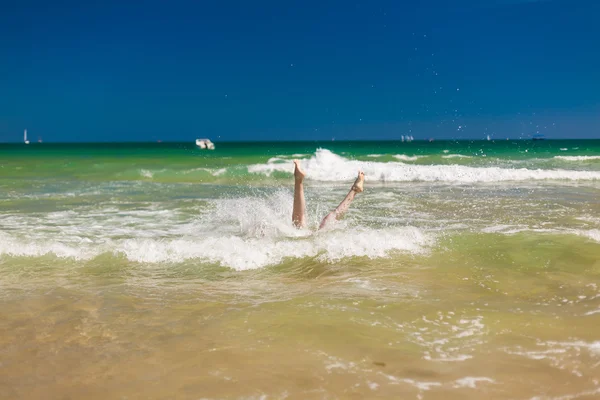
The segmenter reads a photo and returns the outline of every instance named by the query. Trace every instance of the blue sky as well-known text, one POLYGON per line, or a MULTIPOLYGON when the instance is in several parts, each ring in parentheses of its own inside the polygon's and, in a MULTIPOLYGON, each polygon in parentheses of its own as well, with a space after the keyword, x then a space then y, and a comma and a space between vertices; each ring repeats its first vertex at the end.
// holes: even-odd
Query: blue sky
POLYGON ((600 137, 600 13, 600 1, 434 0, 415 2, 391 1, 269 1, 247 2, 150 1, 140 2, 107 1, 88 4, 80 1, 37 2, 24 0, 0 5, 0 141, 20 141, 24 127, 34 139, 41 135, 45 141, 188 140, 204 136, 218 140, 394 139, 409 134, 417 139, 438 138, 530 137, 538 132, 549 137, 600 137))

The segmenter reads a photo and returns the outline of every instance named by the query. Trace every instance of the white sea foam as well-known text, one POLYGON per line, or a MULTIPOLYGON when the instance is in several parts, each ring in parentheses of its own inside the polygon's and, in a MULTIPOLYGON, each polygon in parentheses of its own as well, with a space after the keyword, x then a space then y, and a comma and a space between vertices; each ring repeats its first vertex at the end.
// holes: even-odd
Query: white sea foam
POLYGON ((566 161, 585 161, 596 160, 600 159, 600 156, 555 156, 554 159, 558 159, 566 161))
POLYGON ((143 169, 141 169, 140 172, 141 175, 146 178, 152 178, 153 176, 153 172, 149 170, 143 169))
POLYGON ((428 317, 424 316, 419 320, 400 328, 403 330, 409 325, 413 332, 409 339, 423 348, 423 359, 428 361, 448 363, 453 362, 463 362, 474 357, 470 354, 476 345, 477 347, 481 342, 481 337, 486 331, 482 316, 460 318, 452 312, 447 313, 439 312, 436 315, 428 317))
POLYGON ((471 158, 473 157, 459 154, 446 154, 448 155, 444 155, 441 157, 447 159, 456 158, 471 158))
MULTIPOLYGON (((409 165, 398 162, 384 162, 351 160, 333 153, 326 149, 318 149, 313 157, 301 161, 307 173, 307 179, 319 181, 349 181, 355 178, 357 169, 363 170, 367 180, 378 181, 417 181, 434 182, 432 181, 466 183, 512 181, 551 180, 574 181, 591 181, 600 180, 600 171, 578 171, 554 169, 553 170, 516 168, 484 167, 479 168, 457 165, 409 165)), ((248 172, 270 176, 274 171, 292 173, 294 166, 290 163, 267 163, 248 166, 248 172)))
POLYGON ((583 229, 559 228, 537 228, 529 227, 524 225, 520 226, 516 225, 494 225, 488 227, 482 228, 480 232, 487 233, 498 233, 508 235, 512 235, 524 232, 547 234, 554 234, 575 235, 587 238, 600 243, 600 230, 596 229, 585 230, 583 229))
POLYGON ((457 379, 454 384, 454 388, 471 388, 475 389, 477 385, 477 383, 483 382, 490 383, 496 383, 493 379, 485 377, 464 377, 466 378, 457 379))
POLYGON ((482 229, 481 231, 485 233, 504 233, 508 231, 514 231, 515 227, 514 225, 492 225, 494 226, 489 226, 482 229))
POLYGON ((494 226, 486 227, 481 230, 484 233, 499 233, 507 235, 512 235, 524 232, 537 233, 547 233, 570 234, 579 234, 579 232, 569 229, 547 228, 539 228, 529 227, 524 225, 520 226, 514 225, 498 225, 494 226))
MULTIPOLYGON (((173 208, 165 209, 162 203, 140 204, 137 209, 121 209, 112 202, 101 208, 97 205, 81 207, 73 210, 44 213, 19 213, 0 215, 1 225, 8 230, 0 232, 0 256, 39 257, 47 255, 82 260, 88 260, 106 253, 125 256, 129 260, 142 263, 182 262, 186 260, 197 260, 201 263, 214 263, 240 270, 264 267, 280 263, 286 259, 311 258, 328 263, 351 257, 382 258, 397 252, 420 253, 427 250, 434 237, 416 228, 403 226, 371 227, 364 225, 343 229, 353 223, 352 213, 361 214, 355 207, 345 220, 324 231, 298 230, 292 226, 290 219, 293 201, 291 190, 282 190, 244 197, 222 198, 201 202, 195 207, 186 202, 184 209, 173 208)), ((311 198, 309 192, 308 203, 309 226, 315 228, 324 214, 321 203, 326 200, 311 198)), ((332 199, 337 198, 338 193, 329 193, 332 199)))
POLYGON ((600 388, 592 390, 590 390, 578 393, 559 396, 554 397, 544 396, 535 396, 529 399, 531 400, 573 400, 581 398, 587 399, 596 398, 595 395, 600 395, 600 388))
POLYGON ((419 159, 419 158, 423 158, 423 156, 410 156, 402 154, 392 156, 395 158, 402 161, 415 161, 419 159))
POLYGON ((588 342, 581 340, 574 340, 570 341, 538 341, 535 348, 524 348, 520 346, 504 349, 505 353, 521 356, 533 360, 548 364, 555 368, 564 369, 568 367, 573 374, 580 377, 582 376, 582 368, 586 368, 586 363, 582 357, 582 353, 587 353, 587 356, 596 359, 600 357, 600 341, 588 342))
POLYGON ((600 356, 600 341, 587 342, 579 340, 577 341, 551 341, 540 343, 540 345, 544 345, 551 348, 568 349, 574 349, 578 351, 581 349, 587 349, 591 355, 600 356))
POLYGON ((534 360, 542 360, 547 358, 556 356, 558 354, 563 354, 567 352, 565 349, 559 349, 537 350, 533 351, 529 350, 518 349, 516 350, 505 350, 509 354, 522 356, 534 360))
MULTIPOLYGON (((309 257, 327 263, 351 257, 382 258, 396 251, 414 253, 424 252, 434 239, 417 228, 401 226, 397 227, 375 228, 364 226, 341 229, 352 221, 348 218, 327 230, 315 232, 295 229, 290 220, 292 201, 291 193, 285 189, 267 195, 215 200, 201 208, 196 219, 177 209, 166 210, 154 207, 135 210, 119 210, 112 207, 101 209, 49 213, 43 216, 32 214, 7 215, 2 217, 3 226, 12 228, 11 234, 0 232, 0 255, 35 257, 46 255, 87 260, 104 253, 125 255, 128 260, 144 263, 182 262, 191 259, 218 264, 239 270, 259 268, 280 263, 286 260, 309 257), (26 228, 36 226, 35 231, 26 228)), ((322 215, 312 211, 309 223, 313 227, 322 215)))
POLYGON ((157 173, 159 174, 162 173, 166 172, 168 170, 163 168, 164 169, 153 170, 145 169, 141 169, 138 171, 139 173, 142 177, 151 179, 154 178, 157 173))
POLYGON ((410 379, 405 378, 400 380, 403 382, 409 384, 413 386, 422 391, 427 391, 434 387, 438 387, 442 386, 442 383, 438 382, 428 382, 418 381, 411 379, 410 379))
POLYGON ((588 238, 600 243, 600 230, 596 229, 593 229, 589 230, 579 230, 575 232, 577 234, 588 238))
POLYGON ((37 257, 49 254, 64 258, 89 259, 98 253, 91 248, 84 246, 76 246, 55 241, 36 242, 19 240, 0 231, 0 255, 21 256, 37 257))
POLYGON ((39 257, 44 255, 87 260, 104 253, 122 254, 132 261, 146 263, 182 262, 191 259, 196 259, 203 262, 220 264, 238 270, 243 270, 259 268, 280 263, 286 259, 313 257, 322 262, 333 262, 350 257, 363 257, 374 258, 387 257, 391 251, 422 252, 431 240, 416 228, 397 228, 383 230, 361 229, 349 231, 341 230, 315 234, 302 240, 295 238, 245 238, 238 236, 220 236, 197 238, 165 239, 135 239, 109 240, 102 244, 82 243, 78 245, 63 243, 59 241, 27 242, 2 234, 0 245, 0 255, 39 257))
POLYGON ((439 387, 443 384, 439 382, 424 382, 406 378, 399 378, 395 376, 386 374, 382 372, 378 374, 386 378, 387 378, 390 383, 396 385, 401 383, 405 383, 410 385, 422 391, 427 391, 434 387, 439 387))
POLYGON ((219 176, 227 172, 227 168, 221 168, 217 169, 201 167, 200 168, 196 168, 179 172, 182 174, 188 174, 199 171, 204 171, 209 173, 214 176, 219 176))

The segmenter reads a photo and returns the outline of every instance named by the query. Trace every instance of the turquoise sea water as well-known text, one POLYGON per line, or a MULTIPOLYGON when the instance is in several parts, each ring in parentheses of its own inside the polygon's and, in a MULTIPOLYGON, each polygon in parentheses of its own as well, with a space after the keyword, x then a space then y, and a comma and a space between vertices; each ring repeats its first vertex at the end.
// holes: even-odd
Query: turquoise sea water
POLYGON ((509 141, 216 143, 216 151, 200 150, 191 143, 105 144, 0 144, 0 398, 248 398, 589 399, 600 397, 600 140, 509 141), (306 171, 308 229, 298 230, 291 225, 294 158, 300 159, 306 171), (365 192, 357 196, 345 218, 325 231, 316 231, 320 220, 344 198, 359 168, 366 173, 365 192))
MULTIPOLYGON (((352 160, 379 162, 402 162, 412 165, 457 165, 477 167, 495 167, 545 169, 600 170, 600 140, 563 140, 523 141, 445 141, 423 142, 279 142, 220 143, 217 151, 202 151, 192 143, 52 144, 0 144, 0 156, 4 159, 2 177, 66 179, 71 177, 94 180, 142 180, 152 174, 152 179, 169 182, 205 182, 213 180, 226 181, 238 178, 264 180, 264 176, 260 174, 248 174, 248 165, 267 163, 272 164, 292 157, 311 158, 319 148, 352 160), (219 173, 215 173, 222 168, 227 169, 219 173)), ((397 180, 419 180, 419 176, 407 174, 397 180)), ((431 180, 444 180, 440 177, 431 180)))

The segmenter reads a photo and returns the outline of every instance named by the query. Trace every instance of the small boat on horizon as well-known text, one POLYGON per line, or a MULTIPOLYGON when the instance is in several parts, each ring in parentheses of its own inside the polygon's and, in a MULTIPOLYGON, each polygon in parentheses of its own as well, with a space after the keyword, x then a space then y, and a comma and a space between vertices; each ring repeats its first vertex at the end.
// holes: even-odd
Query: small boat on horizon
POLYGON ((26 144, 26 145, 30 143, 27 137, 27 129, 25 129, 24 132, 24 144, 26 144))
POLYGON ((196 144, 199 148, 204 149, 214 150, 215 148, 215 146, 213 142, 208 139, 196 139, 196 144))
POLYGON ((537 134, 532 137, 532 140, 545 140, 545 136, 541 134, 537 134))

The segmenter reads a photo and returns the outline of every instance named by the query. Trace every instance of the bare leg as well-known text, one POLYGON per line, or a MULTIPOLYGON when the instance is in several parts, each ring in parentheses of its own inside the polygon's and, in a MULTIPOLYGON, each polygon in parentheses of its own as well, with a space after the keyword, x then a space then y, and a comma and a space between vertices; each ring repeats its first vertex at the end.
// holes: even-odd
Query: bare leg
POLYGON ((294 160, 295 169, 294 172, 295 181, 294 194, 293 212, 292 217, 292 221, 296 227, 300 228, 305 227, 306 223, 305 214, 305 201, 303 185, 303 181, 305 174, 302 170, 299 164, 299 160, 294 160))
POLYGON ((354 198, 356 194, 363 191, 364 177, 364 173, 360 170, 357 178, 346 197, 344 199, 338 206, 335 210, 328 214, 322 221, 319 227, 321 229, 335 220, 340 219, 345 213, 348 209, 354 198))

